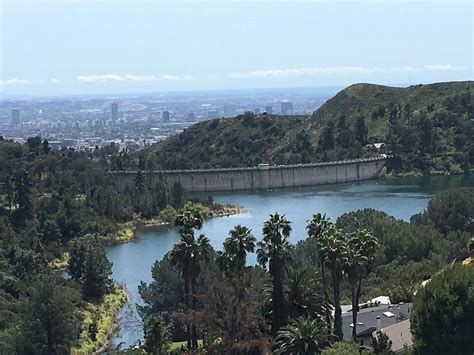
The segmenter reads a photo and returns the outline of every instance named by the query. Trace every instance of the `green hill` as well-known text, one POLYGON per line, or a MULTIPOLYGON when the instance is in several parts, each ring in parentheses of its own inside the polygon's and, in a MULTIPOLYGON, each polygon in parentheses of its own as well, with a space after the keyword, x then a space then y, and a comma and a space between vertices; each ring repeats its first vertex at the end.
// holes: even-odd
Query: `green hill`
POLYGON ((389 167, 399 172, 414 171, 429 173, 445 171, 456 172, 467 169, 474 163, 474 81, 464 82, 453 82, 411 86, 406 88, 399 88, 368 84, 358 84, 347 87, 329 100, 310 116, 300 116, 254 115, 249 113, 235 118, 219 119, 199 123, 187 129, 183 133, 169 138, 139 153, 133 160, 134 167, 174 169, 251 166, 261 163, 280 164, 303 163, 363 157, 377 154, 366 144, 378 142, 386 142, 386 149, 395 156, 389 167))

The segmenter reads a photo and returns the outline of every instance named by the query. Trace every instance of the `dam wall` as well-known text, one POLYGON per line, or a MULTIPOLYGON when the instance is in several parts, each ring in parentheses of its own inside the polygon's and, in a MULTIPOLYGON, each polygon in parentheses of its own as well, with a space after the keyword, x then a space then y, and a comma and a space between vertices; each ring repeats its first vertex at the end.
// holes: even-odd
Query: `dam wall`
MULTIPOLYGON (((340 161, 323 163, 273 166, 264 164, 254 167, 241 168, 178 170, 142 171, 146 182, 151 183, 157 179, 162 179, 169 187, 178 181, 188 192, 204 192, 272 189, 295 187, 299 187, 364 180, 377 178, 387 159, 386 157, 340 161)), ((111 172, 121 187, 133 186, 136 174, 134 171, 115 171, 111 172)))

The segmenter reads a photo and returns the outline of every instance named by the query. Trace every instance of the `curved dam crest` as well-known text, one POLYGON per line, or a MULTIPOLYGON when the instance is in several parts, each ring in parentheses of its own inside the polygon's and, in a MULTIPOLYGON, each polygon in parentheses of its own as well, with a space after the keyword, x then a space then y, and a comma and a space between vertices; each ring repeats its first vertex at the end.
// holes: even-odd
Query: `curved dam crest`
MULTIPOLYGON (((313 186, 327 184, 373 179, 378 177, 388 158, 384 157, 307 164, 287 165, 273 165, 261 164, 255 167, 206 169, 184 170, 170 170, 142 171, 149 184, 160 178, 170 187, 178 181, 188 192, 205 192, 228 191, 257 190, 313 186)), ((133 185, 137 171, 111 171, 120 186, 124 187, 133 185)))

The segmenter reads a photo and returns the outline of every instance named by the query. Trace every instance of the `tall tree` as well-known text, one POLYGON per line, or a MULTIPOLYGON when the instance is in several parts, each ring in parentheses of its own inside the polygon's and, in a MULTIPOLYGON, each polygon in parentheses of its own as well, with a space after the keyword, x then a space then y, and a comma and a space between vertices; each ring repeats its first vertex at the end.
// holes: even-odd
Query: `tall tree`
POLYGON ((280 216, 277 212, 270 215, 270 218, 264 223, 263 232, 263 239, 258 243, 257 256, 258 262, 264 267, 269 263, 269 271, 272 278, 272 330, 275 335, 280 327, 286 324, 287 314, 283 290, 283 280, 285 267, 290 257, 292 247, 289 240, 291 230, 290 221, 286 219, 284 215, 280 216))
POLYGON ((69 353, 71 346, 77 341, 80 330, 79 316, 76 303, 80 300, 78 296, 71 288, 61 285, 65 281, 60 280, 58 276, 52 275, 45 275, 37 278, 31 285, 28 290, 28 296, 24 301, 22 309, 22 332, 24 339, 23 345, 25 353, 48 354, 62 354, 69 353))
POLYGON ((188 203, 178 214, 175 220, 175 224, 178 228, 178 230, 181 236, 188 235, 194 235, 194 230, 201 230, 203 223, 203 217, 199 210, 194 206, 188 203))
POLYGON ((29 175, 26 170, 22 170, 15 174, 14 180, 15 190, 15 201, 18 206, 17 210, 13 214, 13 221, 15 225, 21 227, 25 225, 26 221, 32 217, 33 213, 33 206, 31 198, 31 189, 29 175))
POLYGON ((68 270, 73 278, 82 281, 84 297, 89 300, 102 298, 106 292, 111 283, 110 279, 112 264, 108 259, 106 255, 105 248, 99 243, 97 239, 89 235, 88 236, 73 239, 69 244, 69 259, 68 270))
POLYGON ((5 192, 7 196, 7 202, 9 213, 11 213, 12 209, 14 188, 13 181, 12 177, 9 175, 7 175, 5 179, 4 185, 5 187, 5 192))
MULTIPOLYGON (((201 234, 196 240, 194 236, 194 229, 201 229, 203 218, 198 211, 188 207, 183 210, 177 217, 175 223, 178 227, 181 235, 181 240, 175 244, 169 254, 170 262, 177 266, 184 281, 184 298, 188 309, 196 310, 197 306, 197 278, 200 273, 202 263, 209 260, 212 249, 209 239, 205 236, 201 234)), ((189 349, 197 349, 197 332, 195 324, 187 322, 187 341, 189 349)))
POLYGON ((224 250, 218 253, 217 260, 220 268, 228 275, 240 274, 246 265, 246 261, 247 253, 254 252, 256 244, 256 238, 251 234, 251 230, 244 226, 236 225, 229 233, 229 237, 224 242, 224 250))
POLYGON ((340 284, 342 280, 343 272, 343 254, 347 244, 347 241, 342 231, 338 230, 332 223, 324 230, 321 245, 321 258, 323 263, 328 267, 331 272, 334 302, 335 311, 334 318, 334 330, 335 334, 339 340, 343 340, 342 323, 342 313, 340 300, 341 296, 340 288, 340 284))
POLYGON ((111 284, 110 276, 112 273, 112 264, 108 259, 106 255, 105 249, 101 244, 90 245, 87 251, 84 265, 83 280, 83 291, 85 299, 90 300, 97 299, 101 299, 106 293, 111 284))
POLYGON ((366 126, 365 121, 363 117, 358 117, 357 121, 356 122, 356 139, 362 144, 366 144, 367 140, 368 132, 368 130, 366 126))
POLYGON ((334 141, 334 134, 332 126, 329 126, 325 127, 318 142, 320 150, 324 152, 324 151, 332 149, 334 149, 335 146, 334 141))
POLYGON ((330 323, 331 325, 330 305, 328 289, 328 284, 324 262, 322 261, 321 254, 322 247, 324 234, 323 233, 332 222, 326 216, 326 214, 317 213, 312 215, 312 219, 307 221, 307 225, 306 228, 308 236, 316 241, 316 244, 319 256, 319 266, 321 270, 322 279, 323 285, 323 290, 325 299, 326 307, 326 321, 329 327, 330 323))
POLYGON ((348 277, 351 290, 352 316, 353 321, 352 334, 353 340, 357 342, 357 316, 359 309, 359 303, 362 279, 367 273, 372 262, 373 257, 375 253, 375 249, 378 243, 376 238, 371 235, 367 230, 360 230, 349 237, 346 247, 343 251, 343 265, 345 273, 348 277))

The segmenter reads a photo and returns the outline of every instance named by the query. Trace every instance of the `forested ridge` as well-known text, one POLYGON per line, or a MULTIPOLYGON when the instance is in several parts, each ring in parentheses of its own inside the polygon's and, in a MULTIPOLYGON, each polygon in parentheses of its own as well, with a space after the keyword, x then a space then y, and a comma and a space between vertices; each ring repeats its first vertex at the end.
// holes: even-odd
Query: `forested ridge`
POLYGON ((372 156, 377 153, 366 145, 370 143, 387 143, 383 151, 395 155, 388 168, 396 173, 416 172, 425 174, 445 172, 454 173, 468 170, 474 162, 474 83, 468 81, 421 85, 399 88, 368 84, 351 85, 326 102, 310 116, 298 116, 256 115, 249 113, 233 118, 217 119, 199 123, 188 128, 182 133, 167 139, 131 157, 124 157, 120 167, 136 168, 139 162, 147 169, 174 169, 253 166, 259 163, 290 164, 315 162, 372 156))

